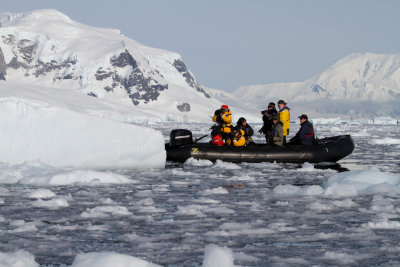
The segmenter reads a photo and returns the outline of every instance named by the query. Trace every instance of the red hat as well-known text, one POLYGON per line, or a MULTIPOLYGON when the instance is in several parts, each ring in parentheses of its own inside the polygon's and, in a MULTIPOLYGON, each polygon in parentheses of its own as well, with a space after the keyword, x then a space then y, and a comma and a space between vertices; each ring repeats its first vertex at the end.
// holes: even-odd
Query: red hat
POLYGON ((222 104, 221 109, 227 109, 228 110, 229 109, 228 105, 223 105, 222 104))

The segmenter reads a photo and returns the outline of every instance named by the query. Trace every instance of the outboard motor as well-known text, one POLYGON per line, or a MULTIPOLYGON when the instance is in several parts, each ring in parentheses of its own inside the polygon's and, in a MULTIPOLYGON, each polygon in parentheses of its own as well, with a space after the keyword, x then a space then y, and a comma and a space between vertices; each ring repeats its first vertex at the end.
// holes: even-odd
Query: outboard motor
POLYGON ((170 132, 170 144, 169 142, 170 147, 180 146, 183 145, 188 144, 192 144, 193 142, 192 136, 192 132, 188 130, 184 129, 175 129, 170 132))

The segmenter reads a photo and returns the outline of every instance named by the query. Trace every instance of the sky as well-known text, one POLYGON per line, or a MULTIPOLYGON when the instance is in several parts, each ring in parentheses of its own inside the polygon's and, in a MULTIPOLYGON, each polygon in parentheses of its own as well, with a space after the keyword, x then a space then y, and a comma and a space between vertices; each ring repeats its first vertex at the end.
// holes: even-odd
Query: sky
POLYGON ((282 0, 278 1, 244 0, 91 0, 0 0, 0 12, 10 12, 17 13, 40 9, 55 9, 65 14, 75 21, 92 26, 119 29, 126 36, 148 46, 164 49, 179 53, 186 64, 201 85, 230 92, 241 86, 275 83, 304 81, 324 71, 340 59, 353 53, 400 54, 399 14, 400 0, 282 0))

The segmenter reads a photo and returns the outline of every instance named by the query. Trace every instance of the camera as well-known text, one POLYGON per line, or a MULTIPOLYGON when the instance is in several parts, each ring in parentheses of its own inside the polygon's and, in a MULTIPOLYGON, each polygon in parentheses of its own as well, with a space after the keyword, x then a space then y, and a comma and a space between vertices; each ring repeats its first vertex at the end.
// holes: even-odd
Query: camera
POLYGON ((220 116, 222 112, 222 110, 220 109, 216 110, 215 109, 214 115, 220 116))

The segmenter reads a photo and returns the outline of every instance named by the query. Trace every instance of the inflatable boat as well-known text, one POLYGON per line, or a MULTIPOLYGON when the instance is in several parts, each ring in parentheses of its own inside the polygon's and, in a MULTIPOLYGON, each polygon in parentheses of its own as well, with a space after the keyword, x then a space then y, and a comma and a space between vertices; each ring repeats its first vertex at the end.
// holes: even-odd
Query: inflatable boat
POLYGON ((193 139, 191 131, 184 129, 176 129, 171 131, 170 136, 170 142, 165 145, 168 161, 181 162, 185 162, 188 158, 203 159, 213 161, 219 160, 238 163, 243 162, 253 163, 266 162, 299 163, 310 162, 308 163, 336 162, 352 153, 354 149, 354 144, 350 135, 343 135, 325 138, 316 140, 316 144, 308 146, 302 145, 294 145, 290 144, 280 147, 264 144, 257 144, 245 147, 223 146, 217 146, 206 143, 200 143, 193 139))

